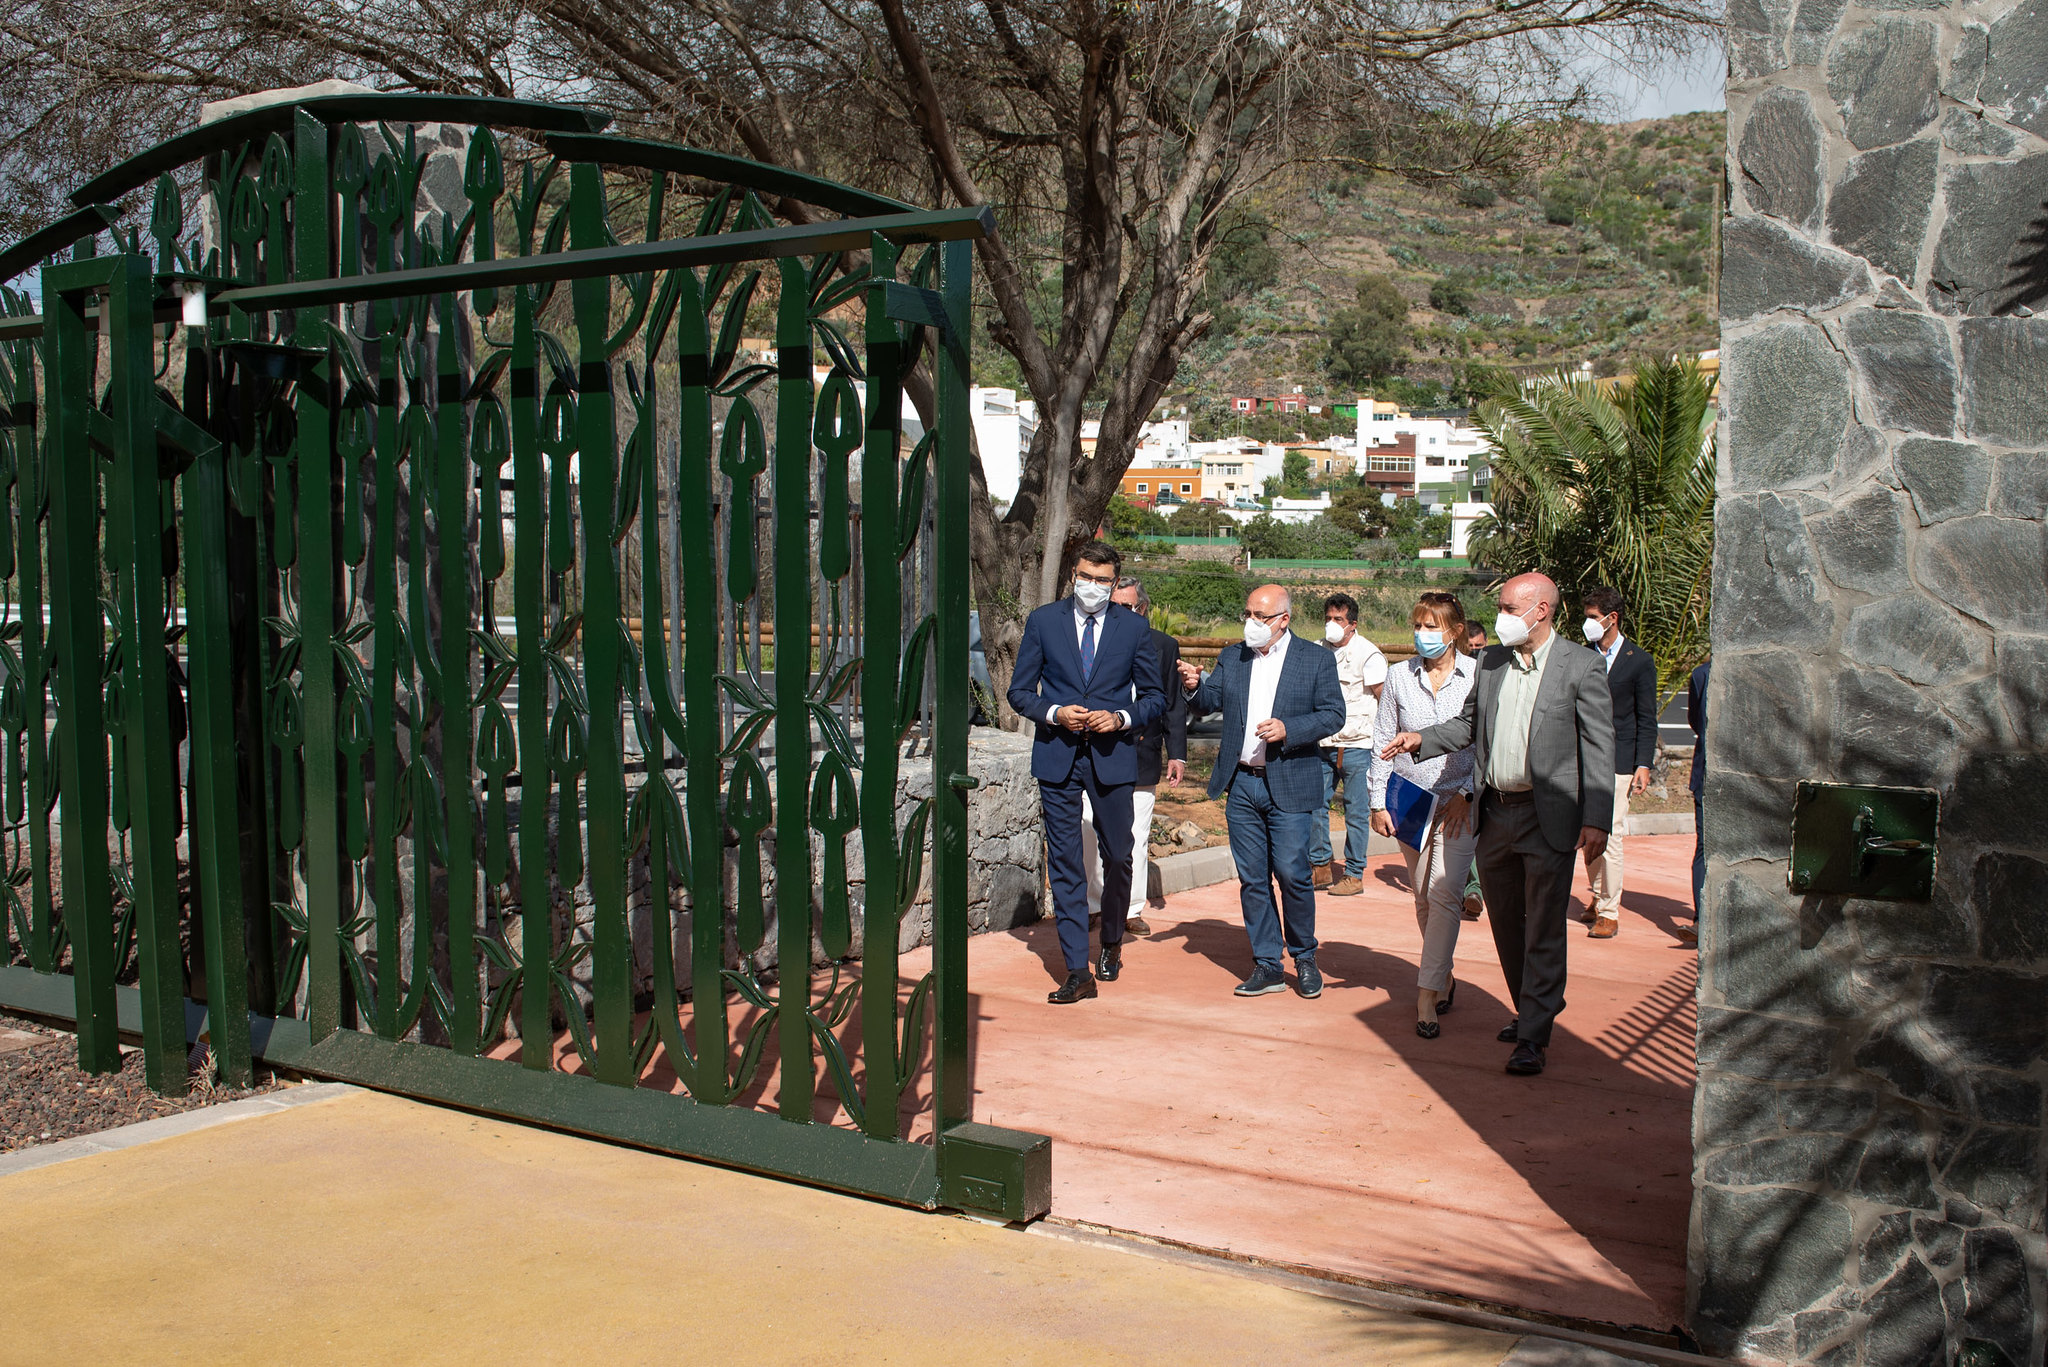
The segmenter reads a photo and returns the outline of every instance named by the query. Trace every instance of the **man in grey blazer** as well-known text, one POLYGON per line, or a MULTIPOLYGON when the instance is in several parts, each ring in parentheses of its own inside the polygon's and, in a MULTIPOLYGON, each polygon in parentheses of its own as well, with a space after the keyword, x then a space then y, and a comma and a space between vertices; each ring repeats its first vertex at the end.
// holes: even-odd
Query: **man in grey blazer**
POLYGON ((1244 645, 1226 647, 1206 678, 1189 660, 1178 665, 1191 720, 1221 709, 1224 718, 1218 756, 1207 791, 1211 800, 1229 793, 1225 807, 1232 851, 1241 883, 1240 900, 1255 966, 1235 991, 1236 996, 1257 996, 1286 989, 1281 964, 1283 945, 1295 962, 1298 990, 1305 999, 1320 996, 1323 983, 1315 962, 1315 890, 1308 856, 1312 813, 1323 800, 1323 762, 1317 742, 1343 728, 1347 714, 1332 652, 1290 636, 1291 602, 1286 589, 1270 583, 1251 592, 1243 615, 1244 645), (1276 909, 1272 885, 1278 880, 1281 901, 1276 909))
POLYGON ((1529 1076, 1542 1072, 1554 1021, 1564 1004, 1567 920, 1576 853, 1598 859, 1611 829, 1614 805, 1612 700, 1601 656, 1558 636, 1554 628, 1561 605, 1558 588, 1547 576, 1531 573, 1509 579, 1500 592, 1495 633, 1500 642, 1482 655, 1479 678, 1460 716, 1419 732, 1402 732, 1382 751, 1383 759, 1410 751, 1425 759, 1476 744, 1475 781, 1481 794, 1473 813, 1480 880, 1497 950, 1518 1015, 1499 1036, 1515 1043, 1506 1071, 1529 1076))

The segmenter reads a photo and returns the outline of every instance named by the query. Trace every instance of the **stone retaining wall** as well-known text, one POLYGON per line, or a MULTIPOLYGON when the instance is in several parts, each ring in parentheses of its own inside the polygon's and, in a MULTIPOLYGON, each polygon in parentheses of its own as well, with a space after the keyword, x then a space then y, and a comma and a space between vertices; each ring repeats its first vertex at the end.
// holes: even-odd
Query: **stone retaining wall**
POLYGON ((1722 279, 1724 417, 1705 823, 1710 866, 1703 925, 1691 1295, 1694 1331, 1710 1351, 1766 1360, 1892 1366, 1951 1363, 1975 1340, 2016 1366, 2043 1362, 2047 1275, 2043 1100, 2048 1054, 2048 345, 2048 158, 2048 0, 1846 6, 1839 0, 1735 0, 1728 15, 1730 204, 1722 279), (1794 896, 1786 887, 1793 788, 1801 778, 1932 787, 1942 795, 1936 894, 1928 904, 1794 896))

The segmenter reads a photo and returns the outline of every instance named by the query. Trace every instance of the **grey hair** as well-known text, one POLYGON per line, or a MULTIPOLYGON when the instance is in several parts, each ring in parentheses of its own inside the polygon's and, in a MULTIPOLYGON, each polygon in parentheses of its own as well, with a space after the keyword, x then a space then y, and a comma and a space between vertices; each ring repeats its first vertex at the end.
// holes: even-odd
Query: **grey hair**
POLYGON ((1137 590, 1136 610, 1142 615, 1150 617, 1151 601, 1141 582, 1137 577, 1129 575, 1121 575, 1116 586, 1118 590, 1133 588, 1137 590))

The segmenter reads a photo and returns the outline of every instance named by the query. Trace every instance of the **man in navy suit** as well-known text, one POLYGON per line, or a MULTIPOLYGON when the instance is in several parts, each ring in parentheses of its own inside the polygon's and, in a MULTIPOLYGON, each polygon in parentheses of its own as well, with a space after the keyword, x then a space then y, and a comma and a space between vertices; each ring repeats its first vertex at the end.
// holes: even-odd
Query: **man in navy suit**
POLYGON ((1325 801, 1320 740, 1344 728, 1346 708, 1332 651, 1292 642, 1290 594, 1271 583, 1251 592, 1243 617, 1244 645, 1226 647, 1206 678, 1189 660, 1180 662, 1180 683, 1190 694, 1190 718, 1221 710, 1224 717, 1219 752, 1207 792, 1212 800, 1225 794, 1230 843, 1241 884, 1240 901, 1254 960, 1253 972, 1235 988, 1236 996, 1257 996, 1286 989, 1281 960, 1283 945, 1295 962, 1298 990, 1305 999, 1320 996, 1323 983, 1315 962, 1315 896, 1309 852, 1313 811, 1325 801), (1277 909, 1272 890, 1276 879, 1281 892, 1277 909))
POLYGON ((1136 742, 1140 732, 1164 711, 1166 698, 1148 621, 1131 609, 1109 601, 1119 579, 1121 555, 1105 543, 1091 542, 1079 551, 1072 596, 1036 609, 1028 618, 1006 699, 1013 711, 1037 724, 1031 772, 1039 780, 1051 887, 1067 978, 1047 999, 1057 1005, 1097 997, 1096 977, 1113 982, 1119 975, 1132 876, 1133 794, 1139 768, 1136 742), (1094 973, 1089 967, 1088 883, 1080 835, 1084 794, 1088 802, 1103 863, 1100 953, 1094 973))

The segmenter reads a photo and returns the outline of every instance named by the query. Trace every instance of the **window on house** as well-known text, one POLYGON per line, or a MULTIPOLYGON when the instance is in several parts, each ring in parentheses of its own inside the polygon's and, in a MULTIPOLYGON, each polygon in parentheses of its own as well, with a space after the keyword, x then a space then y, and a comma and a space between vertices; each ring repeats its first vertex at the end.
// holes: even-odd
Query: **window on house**
POLYGON ((1178 490, 1183 494, 1191 493, 1192 487, 1191 483, 1181 483, 1178 490))
POLYGON ((1138 482, 1135 486, 1135 492, 1141 494, 1148 492, 1148 485, 1144 482, 1138 482))

